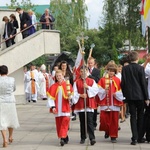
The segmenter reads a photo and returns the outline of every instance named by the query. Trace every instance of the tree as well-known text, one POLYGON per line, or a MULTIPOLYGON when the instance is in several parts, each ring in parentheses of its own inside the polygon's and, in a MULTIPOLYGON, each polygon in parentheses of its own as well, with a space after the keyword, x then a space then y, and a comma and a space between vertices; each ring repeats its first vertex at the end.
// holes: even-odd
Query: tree
POLYGON ((113 60, 117 60, 118 58, 118 54, 117 56, 116 50, 120 48, 122 46, 123 36, 126 34, 121 34, 122 29, 123 27, 121 23, 121 19, 122 13, 120 12, 120 8, 122 5, 119 0, 106 0, 104 6, 104 15, 105 19, 104 24, 104 29, 102 30, 102 34, 104 41, 104 45, 107 52, 107 54, 106 58, 108 58, 110 60, 115 59, 113 60), (115 49, 115 53, 114 55, 114 51, 115 49))
MULTIPOLYGON (((130 42, 130 43, 132 43, 132 46, 138 47, 143 45, 143 40, 141 34, 140 18, 139 7, 139 3, 140 5, 141 0, 131 1, 133 0, 125 0, 125 2, 124 2, 126 6, 125 15, 125 20, 126 18, 125 24, 126 26, 127 36, 130 42)), ((130 44, 129 49, 131 46, 131 44, 130 44)))
POLYGON ((32 9, 32 11, 35 5, 31 3, 31 0, 22 0, 19 4, 19 2, 16 1, 18 0, 11 0, 11 2, 9 6, 7 3, 7 7, 11 9, 16 9, 16 7, 21 7, 22 9, 27 11, 28 10, 32 9))
POLYGON ((76 35, 76 37, 79 33, 87 28, 87 19, 85 16, 85 12, 87 8, 85 5, 85 4, 84 0, 80 1, 82 0, 76 2, 73 0, 70 2, 66 0, 51 0, 50 6, 50 10, 51 10, 55 18, 55 27, 56 29, 61 31, 61 45, 62 51, 65 50, 71 51, 70 50, 72 37, 75 37, 74 42, 76 38, 74 35, 76 35))

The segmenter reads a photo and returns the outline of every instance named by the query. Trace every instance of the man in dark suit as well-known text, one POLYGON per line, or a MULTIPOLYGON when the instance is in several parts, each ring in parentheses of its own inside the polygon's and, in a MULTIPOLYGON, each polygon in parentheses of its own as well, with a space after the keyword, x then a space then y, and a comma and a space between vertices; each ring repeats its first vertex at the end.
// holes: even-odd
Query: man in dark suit
POLYGON ((16 8, 16 10, 19 14, 20 20, 20 29, 21 31, 24 30, 22 33, 22 35, 23 39, 27 37, 28 35, 29 37, 29 31, 27 30, 30 30, 25 28, 27 28, 27 26, 28 28, 31 23, 32 22, 30 17, 28 13, 23 11, 21 8, 16 8))
POLYGON ((5 21, 5 26, 4 30, 3 39, 7 40, 5 41, 6 45, 6 47, 8 47, 12 45, 11 40, 12 37, 14 33, 14 29, 13 26, 9 21, 8 17, 6 16, 4 16, 3 19, 4 23, 5 21))
POLYGON ((145 142, 143 138, 143 130, 142 132, 143 126, 144 108, 144 101, 147 101, 148 99, 148 94, 147 87, 144 70, 144 67, 140 66, 138 63, 139 57, 137 52, 134 51, 129 53, 129 60, 132 62, 128 65, 123 67, 122 71, 122 75, 121 86, 124 97, 125 97, 129 107, 129 110, 131 117, 130 121, 132 134, 131 143, 131 145, 136 145, 137 141, 139 143, 141 143, 145 142))
MULTIPOLYGON (((95 80, 95 81, 97 84, 100 78, 100 70, 96 68, 95 67, 95 59, 92 57, 91 56, 88 60, 88 65, 89 73, 90 73, 89 77, 95 80)), ((96 130, 97 122, 97 109, 94 109, 94 113, 93 117, 94 127, 96 130)), ((95 99, 98 98, 96 95, 95 99)))

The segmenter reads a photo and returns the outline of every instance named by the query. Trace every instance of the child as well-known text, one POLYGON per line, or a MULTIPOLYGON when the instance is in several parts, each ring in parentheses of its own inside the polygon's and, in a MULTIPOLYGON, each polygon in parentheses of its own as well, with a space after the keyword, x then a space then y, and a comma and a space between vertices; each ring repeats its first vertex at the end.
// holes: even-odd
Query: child
POLYGON ((99 87, 99 91, 98 95, 100 99, 100 101, 99 102, 101 111, 100 116, 100 125, 99 130, 101 131, 105 131, 105 138, 107 138, 110 136, 112 144, 117 142, 116 138, 118 137, 118 119, 120 108, 120 107, 122 104, 123 96, 121 91, 120 90, 120 79, 115 76, 116 72, 117 72, 117 68, 115 64, 109 64, 107 67, 107 75, 106 73, 104 78, 103 76, 99 81, 98 83, 99 87))
POLYGON ((64 77, 62 72, 61 70, 57 70, 56 73, 56 79, 57 81, 49 88, 48 93, 48 102, 47 106, 50 107, 50 112, 54 114, 55 115, 56 127, 58 138, 60 138, 60 142, 61 146, 64 146, 64 144, 67 144, 69 140, 68 133, 69 126, 70 120, 70 102, 72 90, 72 87, 68 80, 66 81, 64 81, 64 77))
POLYGON ((75 104, 74 112, 79 114, 80 126, 80 135, 81 139, 80 144, 81 144, 85 143, 86 135, 86 124, 87 126, 87 131, 89 135, 90 143, 92 145, 94 145, 96 142, 94 132, 94 124, 93 120, 94 110, 97 106, 95 101, 95 97, 98 92, 98 87, 96 83, 93 79, 87 77, 88 69, 85 65, 85 72, 82 66, 80 69, 80 78, 76 80, 76 81, 73 86, 74 94, 73 99, 72 99, 74 104, 75 104), (87 117, 88 118, 85 118, 85 112, 87 117), (86 119, 87 122, 85 124, 85 119, 86 119), (86 107, 85 104, 85 100, 86 102, 86 107), (85 79, 85 83, 84 81, 85 79))

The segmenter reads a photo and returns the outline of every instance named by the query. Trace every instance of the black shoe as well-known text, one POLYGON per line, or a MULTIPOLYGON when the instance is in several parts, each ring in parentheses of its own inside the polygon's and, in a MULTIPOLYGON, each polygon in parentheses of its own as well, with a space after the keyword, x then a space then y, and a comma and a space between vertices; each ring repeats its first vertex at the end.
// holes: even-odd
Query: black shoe
POLYGON ((85 139, 81 139, 80 144, 84 144, 85 143, 85 139))
POLYGON ((125 122, 125 118, 124 120, 121 120, 120 123, 121 123, 125 122))
POLYGON ((32 100, 34 104, 35 102, 36 104, 36 100, 32 100))
POLYGON ((74 116, 76 115, 72 116, 72 118, 73 116, 72 121, 74 121, 76 120, 76 116, 74 116))
POLYGON ((133 140, 130 144, 132 145, 136 145, 137 143, 137 141, 133 140))
POLYGON ((96 142, 95 138, 94 140, 93 138, 90 142, 91 145, 94 145, 96 142))
POLYGON ((111 142, 113 143, 117 143, 117 141, 115 137, 111 137, 111 142))
POLYGON ((69 139, 68 134, 66 138, 63 138, 64 142, 64 144, 68 144, 69 139))
POLYGON ((106 132, 104 136, 105 139, 109 138, 109 136, 106 132))
POLYGON ((47 98, 43 98, 42 100, 47 100, 47 98))
POLYGON ((60 145, 63 146, 65 145, 63 144, 65 144, 63 139, 60 140, 60 145))
POLYGON ((143 138, 141 140, 137 140, 138 143, 145 143, 146 140, 143 138))
POLYGON ((121 127, 118 127, 118 130, 121 130, 121 127))
POLYGON ((30 102, 30 100, 27 101, 30 102))

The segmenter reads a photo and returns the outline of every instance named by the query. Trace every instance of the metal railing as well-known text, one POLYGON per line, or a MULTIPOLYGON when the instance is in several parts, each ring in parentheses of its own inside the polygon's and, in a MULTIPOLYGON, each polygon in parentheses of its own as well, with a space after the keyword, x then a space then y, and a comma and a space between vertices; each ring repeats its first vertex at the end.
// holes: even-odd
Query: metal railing
MULTIPOLYGON (((12 36, 12 37, 2 41, 1 43, 0 41, 0 48, 2 44, 11 39, 14 37, 17 37, 15 36, 29 29, 33 26, 37 25, 41 24, 40 25, 44 24, 48 24, 44 22, 38 22, 34 24, 33 24, 18 32, 12 36)), ((52 30, 50 26, 55 24, 53 23, 49 23, 49 30, 52 30)), ((30 35, 29 34, 29 36, 30 36, 30 35)))

